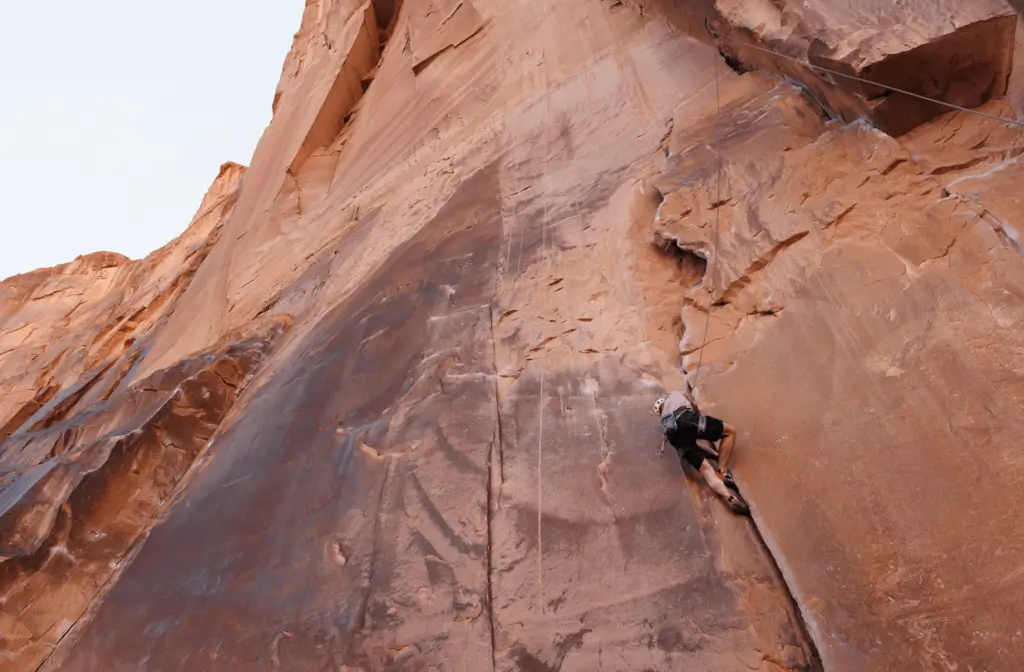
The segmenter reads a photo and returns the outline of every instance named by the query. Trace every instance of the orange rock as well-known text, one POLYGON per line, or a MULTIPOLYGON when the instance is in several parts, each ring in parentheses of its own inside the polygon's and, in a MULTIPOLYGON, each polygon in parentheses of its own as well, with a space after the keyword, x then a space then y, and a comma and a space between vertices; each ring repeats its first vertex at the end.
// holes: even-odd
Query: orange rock
MULTIPOLYGON (((204 669, 734 670, 1011 669, 1023 653, 1014 615, 1024 595, 1015 568, 1019 469, 1013 450, 1024 392, 1017 369, 1024 265, 1018 243, 1020 129, 968 114, 936 114, 736 51, 726 54, 791 77, 815 95, 762 73, 736 74, 700 33, 704 17, 719 19, 720 33, 859 73, 889 76, 971 106, 1002 95, 1012 59, 1013 13, 995 1, 963 7, 902 3, 892 28, 853 4, 713 3, 558 2, 319 0, 307 2, 273 102, 274 115, 248 169, 225 163, 185 234, 141 261, 102 253, 0 282, 0 655, 11 670, 204 669), (735 516, 674 459, 659 458, 660 434, 649 408, 659 393, 690 382, 705 409, 741 428, 734 472, 757 522, 735 516)), ((1012 102, 991 100, 985 112, 1013 116, 1012 102)))
POLYGON ((1014 58, 1017 14, 1005 0, 987 0, 972 3, 915 1, 895 4, 883 1, 820 0, 812 2, 724 0, 702 3, 706 24, 697 24, 693 12, 681 12, 675 0, 651 3, 663 9, 667 17, 684 30, 697 34, 712 25, 719 48, 738 67, 763 69, 797 81, 834 116, 849 122, 862 118, 896 137, 949 109, 884 87, 893 87, 960 106, 974 107, 1006 93, 1014 58), (883 84, 878 87, 861 80, 883 84))

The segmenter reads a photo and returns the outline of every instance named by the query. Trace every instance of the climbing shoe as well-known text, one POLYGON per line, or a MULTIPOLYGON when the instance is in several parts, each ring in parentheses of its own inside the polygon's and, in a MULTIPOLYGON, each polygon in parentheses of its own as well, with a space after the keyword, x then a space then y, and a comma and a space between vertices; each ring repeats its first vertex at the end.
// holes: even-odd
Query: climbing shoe
POLYGON ((749 508, 745 501, 743 501, 738 495, 732 495, 727 501, 728 504, 733 512, 738 515, 749 515, 749 508))
POLYGON ((719 476, 727 487, 735 492, 739 492, 738 487, 733 478, 731 472, 727 472, 725 473, 718 473, 719 476))

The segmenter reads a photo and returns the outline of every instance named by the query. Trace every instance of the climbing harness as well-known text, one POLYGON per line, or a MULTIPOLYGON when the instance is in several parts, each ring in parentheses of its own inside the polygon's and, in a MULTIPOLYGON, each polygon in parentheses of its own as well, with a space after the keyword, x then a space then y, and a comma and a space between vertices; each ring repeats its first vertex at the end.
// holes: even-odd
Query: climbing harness
POLYGON ((702 434, 706 431, 707 418, 692 408, 686 408, 685 407, 676 410, 669 414, 662 416, 661 420, 663 432, 667 437, 681 431, 691 434, 694 441, 702 434))

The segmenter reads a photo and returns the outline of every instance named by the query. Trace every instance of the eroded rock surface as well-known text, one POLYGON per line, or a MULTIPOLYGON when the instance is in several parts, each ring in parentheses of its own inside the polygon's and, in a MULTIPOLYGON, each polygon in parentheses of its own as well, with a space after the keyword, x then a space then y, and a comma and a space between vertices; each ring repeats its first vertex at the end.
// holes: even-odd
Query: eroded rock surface
POLYGON ((699 35, 710 27, 718 46, 735 67, 762 69, 799 82, 830 115, 849 122, 863 119, 895 137, 946 111, 945 107, 870 84, 866 80, 961 106, 974 107, 1005 94, 1013 64, 1017 14, 1005 0, 987 0, 967 3, 939 0, 915 0, 893 4, 887 1, 813 0, 805 3, 792 0, 712 0, 684 3, 674 0, 656 0, 639 4, 652 6, 681 29, 699 35))
MULTIPOLYGON (((702 31, 706 17, 761 43, 856 71, 927 77, 946 96, 973 105, 1003 93, 1011 63, 1014 15, 995 2, 933 12, 922 1, 899 5, 904 23, 892 30, 857 8, 766 3, 759 20, 752 4, 673 3, 319 0, 307 3, 273 103, 274 116, 247 170, 227 163, 185 235, 143 261, 103 253, 0 283, 0 661, 11 670, 717 670, 1010 669, 1023 653, 1013 613, 1023 596, 1014 561, 1017 410, 1024 390, 1015 362, 1024 278, 1018 238, 1020 130, 967 114, 918 114, 867 92, 792 76, 804 89, 759 72, 734 74, 702 31), (754 521, 734 516, 670 454, 663 456, 650 404, 664 389, 694 384, 703 404, 742 429, 734 473, 754 508, 754 521), (823 95, 836 112, 868 109, 866 119, 845 125, 822 114, 823 95), (960 91, 967 69, 978 87, 960 91)), ((988 113, 1013 116, 1014 78, 1008 102, 988 102, 988 113)))
POLYGON ((9 669, 36 669, 88 609, 98 602, 160 514, 173 491, 195 462, 277 337, 289 326, 289 316, 265 316, 228 335, 226 340, 131 385, 126 382, 217 237, 224 218, 232 210, 245 168, 225 163, 188 230, 173 243, 137 263, 107 252, 84 256, 67 265, 10 278, 2 284, 4 330, 0 337, 9 347, 2 355, 5 393, 0 404, 4 420, 0 441, 0 655, 9 669))
MULTIPOLYGON (((707 120, 678 132, 658 184, 666 196, 655 225, 662 237, 707 257, 717 216, 720 221, 718 258, 701 285, 684 292, 682 355, 703 396, 745 429, 734 471, 755 507, 755 518, 780 563, 829 669, 945 669, 964 663, 987 669, 1011 668, 1023 645, 1010 622, 1023 593, 1005 542, 1017 521, 1014 482, 1021 477, 1014 436, 1024 383, 1016 364, 1021 346, 1017 333, 1024 268, 1013 222, 1018 213, 1016 165, 1024 147, 1022 131, 963 113, 946 117, 898 141, 862 123, 810 133, 806 103, 767 80, 753 88, 746 75, 723 86, 723 187, 718 201, 717 174, 707 171, 702 149, 693 145, 714 117, 695 107, 677 109, 677 119, 707 120), (762 137, 763 152, 750 151, 751 137, 762 137), (706 371, 694 371, 702 353, 706 371)), ((988 112, 1008 116, 1010 108, 994 106, 988 112)))

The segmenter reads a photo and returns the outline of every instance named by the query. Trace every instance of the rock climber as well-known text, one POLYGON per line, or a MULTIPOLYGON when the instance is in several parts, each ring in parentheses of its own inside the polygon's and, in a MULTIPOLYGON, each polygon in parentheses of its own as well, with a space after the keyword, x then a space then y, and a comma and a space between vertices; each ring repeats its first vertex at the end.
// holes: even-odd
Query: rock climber
MULTIPOLYGON (((729 463, 736 439, 736 431, 732 426, 718 418, 701 414, 693 397, 685 392, 677 390, 655 401, 654 411, 660 418, 665 439, 676 449, 681 461, 687 463, 700 472, 711 489, 726 502, 734 513, 746 515, 749 511, 748 506, 735 490, 736 486, 728 469, 729 463), (697 440, 706 440, 713 444, 720 441, 717 458, 718 466, 717 471, 708 460, 710 454, 698 445, 697 440)), ((664 452, 664 441, 660 450, 664 452)))

